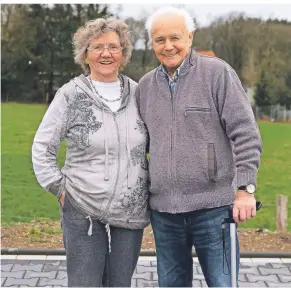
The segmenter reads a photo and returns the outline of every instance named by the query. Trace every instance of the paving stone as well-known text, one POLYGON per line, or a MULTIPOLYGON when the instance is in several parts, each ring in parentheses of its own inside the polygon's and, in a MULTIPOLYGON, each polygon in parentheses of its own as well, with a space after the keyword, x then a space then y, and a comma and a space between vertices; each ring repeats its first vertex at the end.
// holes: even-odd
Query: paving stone
POLYGON ((18 271, 2 272, 1 270, 1 277, 6 278, 6 277, 9 278, 15 278, 19 279, 23 278, 23 276, 25 272, 26 271, 18 271))
POLYGON ((138 279, 136 280, 137 282, 137 286, 135 287, 158 287, 158 282, 156 281, 146 281, 142 279, 138 279))
MULTIPOLYGON (((244 282, 238 281, 238 286, 241 287, 267 287, 267 285, 265 281, 259 281, 251 283, 252 282, 244 282)), ((278 283, 277 284, 278 286, 278 283)))
POLYGON ((251 263, 253 263, 252 259, 250 258, 241 258, 240 260, 240 264, 251 263))
POLYGON ((44 272, 57 271, 66 271, 66 267, 65 266, 57 265, 49 264, 45 264, 43 270, 44 272))
MULTIPOLYGON (((4 277, 2 278, 2 275, 1 275, 1 288, 5 282, 7 278, 4 278, 4 277)), ((2 274, 2 273, 1 273, 2 274)))
POLYGON ((265 281, 270 282, 268 281, 273 282, 279 282, 279 278, 275 275, 256 275, 246 274, 247 278, 249 281, 250 282, 265 281))
POLYGON ((9 259, 17 259, 17 255, 1 255, 1 259, 6 259, 4 260, 9 259))
POLYGON ((63 267, 67 268, 66 267, 66 264, 67 266, 66 261, 67 260, 61 260, 60 262, 60 266, 63 267))
POLYGON ((43 264, 33 265, 28 265, 18 264, 18 261, 17 264, 14 265, 11 271, 33 271, 38 272, 42 271, 44 265, 43 264))
POLYGON ((26 271, 25 276, 24 274, 24 278, 42 278, 55 279, 57 274, 57 271, 43 272, 26 271))
POLYGON ((193 264, 192 269, 193 267, 193 275, 196 274, 200 274, 198 272, 198 268, 196 264, 193 264))
POLYGON ((1 264, 1 271, 6 272, 7 272, 11 271, 13 264, 1 264))
POLYGON ((134 274, 132 278, 135 279, 151 280, 152 278, 152 273, 148 272, 144 272, 146 273, 138 273, 134 274))
POLYGON ((18 255, 17 258, 17 260, 30 260, 28 261, 33 260, 46 260, 46 255, 18 255))
POLYGON ((246 268, 240 268, 239 270, 239 274, 247 274, 260 275, 260 273, 257 267, 250 267, 246 268))
POLYGON ((67 280, 63 279, 51 279, 43 278, 39 280, 38 285, 39 286, 44 287, 42 286, 46 286, 47 287, 48 285, 59 286, 66 287, 67 285, 67 280))
POLYGON ((16 264, 25 265, 29 265, 30 260, 29 262, 29 260, 25 260, 9 259, 1 259, 1 265, 6 264, 16 264))
POLYGON ((290 271, 287 267, 274 269, 275 268, 264 268, 260 267, 258 268, 262 275, 271 275, 273 274, 278 275, 276 274, 285 275, 291 275, 291 273, 290 271))
POLYGON ((266 257, 268 263, 271 263, 269 264, 274 263, 283 263, 281 258, 273 258, 269 259, 271 258, 267 259, 266 257))
POLYGON ((136 268, 136 272, 137 274, 147 272, 157 272, 157 267, 148 266, 144 266, 138 265, 136 268))
POLYGON ((151 261, 151 266, 155 266, 156 268, 157 264, 157 261, 151 261))
POLYGON ((272 268, 278 269, 279 268, 288 268, 287 264, 285 263, 273 263, 271 264, 272 268))
POLYGON ((199 262, 198 257, 193 257, 192 260, 193 258, 193 263, 199 264, 199 262))
POLYGON ((136 266, 149 266, 147 267, 152 266, 151 263, 153 261, 140 260, 139 262, 138 260, 138 265, 136 266))
POLYGON ((248 280, 245 274, 239 274, 238 276, 238 280, 244 282, 248 281, 248 280))
POLYGON ((33 260, 29 261, 30 266, 31 265, 46 264, 60 265, 60 261, 58 260, 33 260))
POLYGON ((56 279, 66 279, 67 277, 67 272, 65 271, 59 271, 58 270, 56 279))
POLYGON ((46 258, 46 260, 66 260, 66 255, 47 255, 46 258))
POLYGON ((197 273, 203 275, 203 273, 201 267, 202 266, 197 266, 197 273))
POLYGON ((269 263, 258 263, 252 262, 254 263, 243 263, 241 264, 241 268, 244 268, 257 267, 272 268, 272 265, 269 263))
POLYGON ((131 287, 136 287, 137 285, 136 279, 132 279, 131 282, 131 287))
POLYGON ((202 281, 200 280, 193 280, 192 282, 192 286, 195 287, 202 287, 202 281))
POLYGON ((193 274, 193 280, 204 280, 205 279, 204 276, 205 275, 197 274, 193 274))
POLYGON ((281 259, 279 258, 274 258, 270 259, 266 258, 252 258, 252 261, 257 264, 275 263, 282 263, 281 259))
POLYGON ((281 258, 282 262, 282 263, 286 263, 291 264, 291 258, 281 258))
POLYGON ((4 287, 20 285, 23 286, 29 286, 36 287, 37 283, 39 279, 38 278, 22 279, 8 278, 5 283, 4 286, 4 287))
POLYGON ((276 283, 268 282, 267 285, 268 283, 268 287, 274 287, 278 288, 283 287, 289 287, 290 288, 291 284, 290 286, 290 283, 276 283))
POLYGON ((205 280, 202 280, 202 287, 208 287, 208 285, 207 285, 205 280))
POLYGON ((282 282, 287 283, 291 283, 291 275, 285 276, 287 275, 278 275, 278 276, 281 281, 282 282))

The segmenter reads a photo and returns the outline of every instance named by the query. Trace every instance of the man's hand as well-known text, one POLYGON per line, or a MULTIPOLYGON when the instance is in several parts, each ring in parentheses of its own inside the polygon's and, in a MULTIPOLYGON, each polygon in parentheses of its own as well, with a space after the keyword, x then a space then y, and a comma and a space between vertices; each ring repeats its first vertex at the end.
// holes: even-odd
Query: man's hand
POLYGON ((237 224, 256 216, 256 201, 253 195, 247 193, 247 192, 239 190, 236 195, 236 197, 234 203, 233 212, 233 216, 234 220, 237 224))
POLYGON ((60 202, 62 207, 63 207, 64 203, 65 196, 65 192, 62 192, 61 197, 60 195, 59 202, 60 202))

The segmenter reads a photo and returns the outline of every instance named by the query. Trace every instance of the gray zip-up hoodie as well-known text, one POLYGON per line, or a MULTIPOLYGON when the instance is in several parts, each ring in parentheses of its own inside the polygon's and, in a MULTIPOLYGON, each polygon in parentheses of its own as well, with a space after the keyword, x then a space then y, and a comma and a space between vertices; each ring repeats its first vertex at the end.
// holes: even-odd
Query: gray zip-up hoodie
POLYGON ((32 161, 36 177, 41 186, 58 197, 65 191, 66 195, 74 207, 84 215, 110 225, 133 229, 140 229, 149 224, 148 199, 148 168, 146 154, 147 133, 144 124, 139 116, 134 95, 136 83, 127 77, 122 75, 124 87, 120 109, 115 114, 96 97, 92 90, 89 81, 82 75, 73 79, 58 90, 57 94, 47 110, 35 136, 32 148, 32 161), (60 142, 65 139, 67 143, 65 166, 60 169, 57 164, 56 157, 60 142))
POLYGON ((252 184, 256 185, 256 176, 260 160, 261 148, 261 140, 258 128, 249 101, 240 81, 235 72, 227 63, 217 58, 200 55, 193 51, 187 57, 181 68, 174 93, 171 95, 167 77, 159 67, 146 74, 140 81, 138 85, 136 96, 141 115, 147 127, 150 139, 150 151, 149 170, 151 183, 150 188, 150 207, 154 210, 171 213, 180 213, 232 204, 238 186, 252 184))

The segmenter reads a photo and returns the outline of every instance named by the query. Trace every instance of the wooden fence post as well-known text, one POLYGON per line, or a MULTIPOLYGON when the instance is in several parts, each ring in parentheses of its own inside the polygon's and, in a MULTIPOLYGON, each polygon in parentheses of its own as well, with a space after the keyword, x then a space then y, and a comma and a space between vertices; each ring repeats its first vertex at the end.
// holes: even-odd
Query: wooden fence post
POLYGON ((287 227, 288 211, 288 197, 283 195, 277 195, 276 198, 276 228, 278 231, 285 232, 287 231, 287 227))

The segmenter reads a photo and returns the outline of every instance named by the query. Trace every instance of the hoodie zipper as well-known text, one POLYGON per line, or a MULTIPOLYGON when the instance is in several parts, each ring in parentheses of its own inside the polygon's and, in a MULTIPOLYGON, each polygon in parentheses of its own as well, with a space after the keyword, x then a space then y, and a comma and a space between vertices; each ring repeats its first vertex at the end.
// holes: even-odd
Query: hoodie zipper
POLYGON ((114 187, 113 193, 105 209, 103 214, 100 219, 101 222, 106 216, 107 216, 109 212, 109 208, 113 200, 116 193, 116 189, 119 178, 120 162, 120 137, 118 127, 116 120, 116 113, 111 112, 113 119, 115 123, 118 137, 118 160, 117 175, 114 187))

